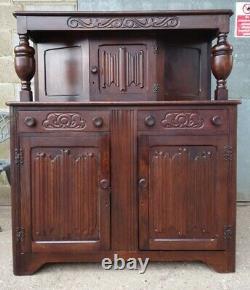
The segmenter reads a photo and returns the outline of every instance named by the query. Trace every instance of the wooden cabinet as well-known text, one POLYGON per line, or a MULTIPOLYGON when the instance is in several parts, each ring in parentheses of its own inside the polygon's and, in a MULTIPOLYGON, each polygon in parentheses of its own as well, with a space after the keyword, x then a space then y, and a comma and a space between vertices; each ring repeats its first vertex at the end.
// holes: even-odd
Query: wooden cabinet
POLYGON ((237 101, 229 100, 226 80, 232 68, 232 48, 227 39, 231 10, 209 10, 205 11, 179 11, 106 13, 66 12, 15 12, 20 42, 15 49, 15 69, 21 81, 20 102, 10 102, 11 120, 11 153, 13 253, 14 272, 17 276, 31 274, 47 263, 70 262, 98 262, 107 257, 113 259, 115 253, 124 258, 148 258, 152 261, 201 261, 211 266, 218 272, 233 272, 235 268, 236 140, 237 101), (211 69, 217 81, 214 98, 211 97, 211 69), (34 96, 31 90, 30 82, 34 75, 34 96), (218 42, 212 47, 212 42, 216 37, 218 42), (33 41, 33 48, 29 43, 29 39, 33 41))

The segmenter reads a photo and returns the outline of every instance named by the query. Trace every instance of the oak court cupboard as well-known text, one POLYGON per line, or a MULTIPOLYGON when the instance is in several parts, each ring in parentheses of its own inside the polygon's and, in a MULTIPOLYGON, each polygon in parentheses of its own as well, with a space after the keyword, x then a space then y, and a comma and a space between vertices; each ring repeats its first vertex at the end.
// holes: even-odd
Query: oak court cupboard
POLYGON ((99 262, 106 257, 113 258, 114 253, 126 259, 132 257, 150 258, 150 261, 202 261, 219 272, 235 272, 236 138, 236 113, 238 101, 228 100, 226 81, 232 69, 232 48, 227 39, 231 10, 188 11, 103 12, 15 12, 19 42, 15 49, 15 70, 21 81, 20 102, 10 102, 11 120, 11 153, 13 246, 14 272, 17 276, 31 274, 47 263, 70 262, 99 262), (216 88, 213 98, 211 92, 211 71, 216 79, 216 88), (32 93, 31 81, 34 76, 34 89, 32 93))

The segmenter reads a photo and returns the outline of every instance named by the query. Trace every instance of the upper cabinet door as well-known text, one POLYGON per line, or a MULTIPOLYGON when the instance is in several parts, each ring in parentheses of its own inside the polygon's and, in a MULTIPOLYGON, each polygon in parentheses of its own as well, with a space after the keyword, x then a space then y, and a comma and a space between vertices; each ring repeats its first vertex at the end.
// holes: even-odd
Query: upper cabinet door
POLYGON ((226 211, 227 207, 228 173, 230 163, 226 146, 227 138, 219 136, 200 137, 194 136, 153 136, 141 135, 139 139, 139 233, 140 249, 149 250, 221 250, 225 248, 224 229, 227 219, 226 211))
POLYGON ((90 41, 90 99, 102 101, 103 100, 125 101, 140 100, 149 100, 154 99, 156 74, 155 72, 156 66, 156 55, 155 57, 156 42, 151 40, 129 39, 126 40, 117 38, 112 41, 90 41))
POLYGON ((35 101, 57 102, 70 101, 80 102, 89 100, 89 41, 86 39, 75 39, 70 41, 58 36, 53 38, 55 42, 45 43, 38 43, 36 49, 37 53, 36 62, 35 87, 35 101))
POLYGON ((21 223, 25 230, 24 251, 57 251, 69 249, 78 251, 110 249, 110 175, 109 152, 109 135, 105 133, 94 134, 90 133, 82 133, 82 135, 73 135, 69 137, 56 136, 47 134, 41 137, 35 136, 30 137, 26 136, 21 137, 21 147, 23 151, 23 164, 21 170, 21 223))

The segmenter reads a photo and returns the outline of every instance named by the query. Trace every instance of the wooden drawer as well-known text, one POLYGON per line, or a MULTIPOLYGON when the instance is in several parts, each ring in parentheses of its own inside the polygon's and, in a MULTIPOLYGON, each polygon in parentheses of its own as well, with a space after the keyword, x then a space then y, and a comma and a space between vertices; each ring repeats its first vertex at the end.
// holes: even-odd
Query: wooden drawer
POLYGON ((92 110, 80 111, 61 111, 18 111, 18 132, 33 132, 72 131, 78 132, 85 131, 109 131, 109 119, 110 111, 96 111, 92 110))
POLYGON ((164 110, 140 110, 138 113, 138 131, 146 131, 167 130, 170 135, 172 131, 175 135, 177 130, 179 133, 186 133, 192 131, 192 134, 222 134, 226 134, 228 129, 228 125, 227 110, 225 109, 183 109, 166 109, 164 110))

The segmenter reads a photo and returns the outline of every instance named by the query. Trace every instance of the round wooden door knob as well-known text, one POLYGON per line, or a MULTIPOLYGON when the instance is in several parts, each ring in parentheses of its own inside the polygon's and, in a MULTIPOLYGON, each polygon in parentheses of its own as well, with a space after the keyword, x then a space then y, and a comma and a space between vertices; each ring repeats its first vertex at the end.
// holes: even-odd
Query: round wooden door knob
POLYGON ((98 128, 102 127, 104 122, 102 117, 97 117, 93 119, 93 122, 94 126, 98 128))
POLYGON ((109 189, 109 181, 106 179, 102 179, 100 182, 100 187, 105 190, 108 189, 109 189))
POLYGON ((92 66, 91 68, 91 72, 94 74, 96 74, 98 71, 98 67, 96 66, 92 66))
POLYGON ((211 120, 212 124, 215 126, 221 126, 223 122, 222 117, 218 116, 213 116, 211 120))
POLYGON ((145 178, 140 178, 138 182, 139 186, 143 188, 147 186, 147 182, 145 178))
POLYGON ((28 116, 26 118, 25 116, 24 122, 26 126, 30 127, 34 127, 36 124, 36 119, 34 117, 28 116))
POLYGON ((154 117, 151 115, 148 116, 144 118, 146 119, 144 121, 146 126, 149 127, 153 127, 155 125, 156 121, 155 122, 155 117, 154 117))

